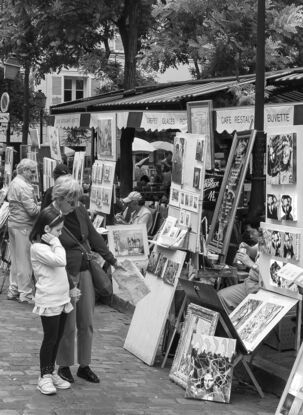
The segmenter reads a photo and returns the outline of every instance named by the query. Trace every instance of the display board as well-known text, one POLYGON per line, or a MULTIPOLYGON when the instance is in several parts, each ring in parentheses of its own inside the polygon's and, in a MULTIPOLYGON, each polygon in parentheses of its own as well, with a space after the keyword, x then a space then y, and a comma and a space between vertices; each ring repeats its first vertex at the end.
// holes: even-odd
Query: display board
POLYGON ((155 246, 151 262, 145 277, 145 282, 150 291, 136 306, 124 345, 124 348, 136 356, 149 365, 153 365, 172 302, 185 257, 186 253, 181 251, 173 251, 155 246), (158 257, 155 260, 154 256, 158 257))
POLYGON ((214 140, 213 133, 212 116, 213 106, 211 100, 188 102, 187 105, 188 133, 201 134, 205 135, 206 141, 206 157, 205 161, 206 169, 214 169, 214 140))
POLYGON ((176 226, 184 230, 189 230, 187 249, 193 253, 200 252, 200 230, 202 210, 203 192, 203 186, 205 174, 206 140, 206 135, 177 133, 174 142, 174 148, 172 162, 172 179, 168 212, 168 215, 177 219, 176 226))
POLYGON ((215 210, 212 220, 207 241, 207 246, 208 250, 221 255, 221 260, 224 259, 227 253, 237 208, 240 199, 241 193, 249 163, 250 156, 253 148, 256 132, 255 130, 242 131, 244 132, 235 133, 227 164, 215 210))

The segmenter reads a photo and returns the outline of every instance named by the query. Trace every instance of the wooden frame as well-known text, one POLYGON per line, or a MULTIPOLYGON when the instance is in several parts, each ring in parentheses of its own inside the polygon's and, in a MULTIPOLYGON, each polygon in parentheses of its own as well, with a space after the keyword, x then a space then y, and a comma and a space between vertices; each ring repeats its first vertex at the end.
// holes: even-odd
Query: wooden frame
POLYGON ((212 115, 213 109, 212 100, 204 100, 206 101, 187 102, 187 109, 188 132, 193 133, 201 134, 205 134, 207 138, 206 140, 207 144, 206 163, 206 169, 210 169, 214 168, 214 143, 213 128, 212 115))
POLYGON ((121 225, 107 226, 108 231, 108 242, 109 248, 113 253, 116 258, 120 260, 127 259, 134 261, 141 261, 147 260, 149 253, 147 233, 146 226, 145 224, 133 224, 131 225, 121 225))
POLYGON ((208 236, 207 244, 209 251, 222 255, 221 262, 223 262, 227 253, 232 230, 236 214, 236 210, 238 205, 248 166, 250 157, 253 147, 256 134, 255 130, 242 131, 244 132, 235 133, 220 191, 208 236))
POLYGON ((299 352, 293 366, 289 377, 285 387, 276 411, 274 415, 283 415, 287 414, 291 415, 295 415, 303 413, 303 349, 303 343, 300 348, 299 352))
POLYGON ((186 360, 191 355, 193 331, 199 329, 200 334, 214 335, 219 317, 219 313, 195 304, 189 304, 187 313, 182 332, 169 376, 170 379, 185 389, 187 384, 188 373, 186 371, 190 366, 186 360))

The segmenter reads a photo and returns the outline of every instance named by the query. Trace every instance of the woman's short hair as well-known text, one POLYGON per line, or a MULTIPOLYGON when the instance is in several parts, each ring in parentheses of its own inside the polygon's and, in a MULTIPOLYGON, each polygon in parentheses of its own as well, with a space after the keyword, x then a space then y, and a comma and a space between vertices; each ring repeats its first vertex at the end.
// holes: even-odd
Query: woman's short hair
POLYGON ((71 200, 78 201, 79 199, 82 195, 82 188, 77 180, 76 180, 69 174, 67 175, 59 176, 54 185, 52 193, 52 198, 53 200, 60 199, 67 199, 71 200))
POLYGON ((39 214, 36 220, 30 233, 29 238, 31 242, 36 241, 41 239, 41 237, 45 232, 45 226, 47 225, 51 228, 58 225, 60 223, 64 221, 64 217, 61 212, 58 211, 53 205, 49 205, 49 206, 42 210, 39 214))
POLYGON ((31 159, 25 158, 19 162, 19 163, 16 168, 17 172, 17 174, 21 174, 22 175, 25 170, 37 169, 37 162, 31 159))

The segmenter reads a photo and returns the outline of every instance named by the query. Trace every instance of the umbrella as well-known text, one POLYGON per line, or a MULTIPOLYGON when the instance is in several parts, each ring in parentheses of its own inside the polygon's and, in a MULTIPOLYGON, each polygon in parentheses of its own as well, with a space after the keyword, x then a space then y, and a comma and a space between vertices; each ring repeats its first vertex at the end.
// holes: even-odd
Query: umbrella
POLYGON ((156 141, 152 143, 152 144, 155 150, 161 150, 173 152, 173 144, 167 142, 161 141, 156 141))
POLYGON ((155 149, 153 145, 146 141, 137 137, 135 137, 132 146, 132 152, 139 153, 144 153, 142 152, 149 153, 155 151, 155 149))

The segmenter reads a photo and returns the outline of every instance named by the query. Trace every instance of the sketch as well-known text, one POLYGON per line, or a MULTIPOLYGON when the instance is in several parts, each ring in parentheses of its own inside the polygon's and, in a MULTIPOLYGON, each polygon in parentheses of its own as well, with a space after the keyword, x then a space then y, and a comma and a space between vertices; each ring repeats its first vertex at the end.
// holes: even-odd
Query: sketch
POLYGON ((196 145, 196 154, 195 159, 198 161, 203 162, 203 147, 204 141, 198 139, 196 145))
POLYGON ((168 284, 173 285, 175 284, 176 277, 177 277, 180 264, 169 259, 168 259, 166 267, 162 279, 163 277, 163 281, 168 284))
POLYGON ((131 225, 119 225, 107 226, 108 231, 108 241, 109 249, 114 253, 115 257, 123 259, 128 257, 128 259, 134 260, 147 260, 149 251, 148 250, 148 244, 147 233, 145 224, 135 224, 131 225))
POLYGON ((115 128, 114 121, 111 117, 107 119, 99 119, 97 129, 97 142, 96 146, 97 150, 97 155, 98 159, 115 159, 116 155, 115 154, 115 145, 116 147, 114 132, 115 128))
POLYGON ((250 299, 250 300, 243 304, 233 316, 231 320, 235 328, 238 330, 240 326, 242 326, 247 320, 254 311, 261 303, 262 302, 254 299, 250 299))
POLYGON ((233 369, 233 360, 235 355, 236 341, 235 339, 217 337, 200 334, 196 334, 192 340, 193 347, 191 353, 191 361, 190 372, 188 376, 185 397, 188 398, 228 403, 230 399, 233 369))
POLYGON ((268 255, 272 254, 271 253, 272 239, 272 232, 270 229, 262 228, 262 235, 260 239, 259 240, 259 246, 260 252, 262 252, 268 255))
POLYGON ((176 183, 181 185, 183 181, 183 165, 185 153, 185 139, 182 137, 175 137, 174 144, 173 156, 172 161, 172 182, 176 183))
POLYGON ((271 234, 271 242, 272 240, 271 249, 271 254, 275 256, 282 257, 281 246, 282 248, 281 234, 279 231, 273 230, 271 234))
POLYGON ((298 415, 303 413, 303 343, 300 348, 285 387, 276 411, 274 415, 298 415))
POLYGON ((187 379, 190 372, 191 357, 191 353, 193 345, 193 338, 196 333, 210 335, 214 335, 216 329, 219 316, 217 312, 210 310, 195 304, 190 304, 187 310, 187 314, 183 326, 179 342, 169 376, 173 381, 186 389, 187 379))
POLYGON ((270 219, 274 219, 278 220, 278 200, 275 194, 267 194, 267 218, 270 219))
POLYGON ((283 258, 288 259, 299 260, 300 258, 300 234, 298 233, 284 232, 282 235, 283 254, 283 258))
POLYGON ((193 179, 193 187, 197 189, 200 189, 201 187, 200 181, 201 175, 201 168, 194 167, 196 168, 194 168, 193 179))

